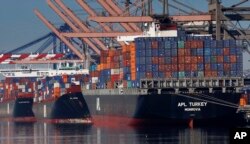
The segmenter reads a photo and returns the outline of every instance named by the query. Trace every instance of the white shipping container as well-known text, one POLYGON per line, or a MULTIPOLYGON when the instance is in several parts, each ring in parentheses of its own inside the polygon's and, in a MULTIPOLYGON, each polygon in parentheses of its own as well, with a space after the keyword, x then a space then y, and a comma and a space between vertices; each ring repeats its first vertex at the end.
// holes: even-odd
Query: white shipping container
POLYGON ((18 85, 18 89, 25 89, 25 85, 18 85))
POLYGON ((123 68, 120 68, 120 73, 123 73, 123 68))
POLYGON ((80 85, 80 81, 74 81, 75 86, 76 85, 80 85))
POLYGON ((98 81, 98 77, 92 77, 92 83, 97 83, 98 81))
POLYGON ((69 88, 70 86, 69 82, 68 84, 67 82, 65 85, 65 88, 69 88))
POLYGON ((30 88, 29 87, 28 92, 32 92, 32 89, 30 88))
POLYGON ((22 90, 21 92, 25 92, 25 88, 23 89, 22 90))
POLYGON ((89 89, 90 87, 90 85, 88 83, 86 86, 86 89, 89 89))
POLYGON ((42 87, 42 85, 38 85, 38 89, 41 89, 42 87))
POLYGON ((111 75, 115 75, 120 73, 120 69, 111 69, 111 75))
POLYGON ((58 83, 54 83, 54 88, 59 87, 60 87, 60 84, 58 83))

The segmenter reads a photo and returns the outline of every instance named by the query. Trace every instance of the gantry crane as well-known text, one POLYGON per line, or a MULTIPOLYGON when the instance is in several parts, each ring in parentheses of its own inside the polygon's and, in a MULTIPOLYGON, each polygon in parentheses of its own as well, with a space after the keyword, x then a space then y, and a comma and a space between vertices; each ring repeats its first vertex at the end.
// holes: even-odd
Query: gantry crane
MULTIPOLYGON (((200 31, 199 26, 194 25, 190 26, 189 23, 194 23, 203 22, 207 25, 201 27, 204 33, 212 34, 217 40, 230 38, 239 39, 243 39, 245 43, 250 45, 249 39, 250 37, 250 32, 241 28, 236 26, 237 22, 244 20, 249 22, 250 18, 250 7, 239 7, 242 5, 249 2, 249 0, 245 0, 225 8, 219 0, 207 0, 209 8, 207 12, 194 8, 178 0, 126 0, 124 5, 119 4, 116 0, 99 0, 93 1, 101 7, 105 15, 101 15, 93 8, 93 4, 89 4, 84 0, 74 0, 89 16, 86 18, 91 22, 90 26, 76 15, 73 10, 64 4, 62 0, 47 0, 48 4, 55 12, 71 29, 71 31, 62 31, 58 28, 57 28, 36 9, 35 13, 56 36, 74 53, 79 57, 79 60, 83 61, 86 59, 86 55, 81 52, 71 41, 72 38, 78 38, 97 55, 100 55, 101 50, 107 50, 109 46, 104 44, 103 38, 110 38, 114 39, 118 36, 126 36, 139 35, 143 33, 142 24, 145 23, 150 23, 156 20, 154 18, 167 18, 170 22, 181 26, 191 33, 199 33, 200 31), (153 8, 155 3, 162 5, 161 15, 155 15, 153 8), (171 9, 177 9, 183 13, 175 14, 171 14, 171 9), (90 27, 93 22, 95 26, 94 28, 90 27), (204 27, 208 27, 208 29, 204 29, 204 27), (102 31, 98 31, 101 27, 102 31), (116 29, 112 26, 117 26, 116 29), (138 13, 139 10, 142 13, 138 13)), ((115 41, 119 47, 125 43, 115 41)))

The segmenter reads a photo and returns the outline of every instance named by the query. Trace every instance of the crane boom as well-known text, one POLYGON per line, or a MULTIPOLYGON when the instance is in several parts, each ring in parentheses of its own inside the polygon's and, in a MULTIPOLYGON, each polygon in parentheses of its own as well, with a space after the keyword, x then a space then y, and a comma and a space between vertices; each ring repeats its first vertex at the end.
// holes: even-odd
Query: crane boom
POLYGON ((42 22, 51 30, 67 45, 81 60, 84 60, 85 58, 85 56, 80 53, 65 37, 61 35, 59 31, 43 16, 36 8, 34 11, 35 13, 42 22))
MULTIPOLYGON (((74 32, 79 32, 77 33, 81 32, 66 16, 50 1, 52 0, 47 0, 48 5, 59 15, 57 16, 60 16, 64 22, 65 22, 71 27, 74 32)), ((100 50, 96 47, 97 46, 93 44, 89 39, 85 38, 81 39, 86 43, 98 54, 100 54, 100 50)))
MULTIPOLYGON (((82 32, 90 32, 90 31, 84 23, 82 23, 82 21, 77 18, 77 17, 69 8, 65 6, 63 2, 60 0, 55 0, 55 1, 67 14, 81 29, 82 30, 84 31, 82 32)), ((100 49, 107 50, 107 47, 102 43, 104 42, 102 42, 98 39, 97 38, 93 38, 93 40, 102 48, 100 49)))

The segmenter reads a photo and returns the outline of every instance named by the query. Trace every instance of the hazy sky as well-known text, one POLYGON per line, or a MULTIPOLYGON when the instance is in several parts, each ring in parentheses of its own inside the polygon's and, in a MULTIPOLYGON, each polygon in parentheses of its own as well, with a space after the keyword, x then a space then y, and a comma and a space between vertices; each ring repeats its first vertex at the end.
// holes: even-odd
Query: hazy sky
MULTIPOLYGON (((50 9, 45 0, 1 0, 0 11, 0 51, 8 49, 13 49, 33 40, 42 36, 51 31, 37 18, 33 11, 36 8, 40 10, 52 23, 56 23, 58 25, 63 23, 54 12, 50 9)), ((206 0, 179 0, 187 4, 202 10, 207 11, 204 9, 207 9, 206 0)), ((74 0, 63 0, 68 5, 74 10, 81 11, 81 9, 74 0)), ((250 62, 247 62, 247 58, 250 57, 249 55, 244 54, 244 68, 250 68, 250 62)), ((237 2, 240 0, 223 0, 225 3, 225 5, 230 5, 235 2, 237 2)), ((86 0, 91 3, 92 0, 86 0)), ((248 2, 246 6, 250 6, 248 2)), ((156 10, 158 6, 155 6, 156 10)), ((179 11, 175 11, 176 13, 179 11)), ((123 1, 125 0, 120 0, 123 1)))

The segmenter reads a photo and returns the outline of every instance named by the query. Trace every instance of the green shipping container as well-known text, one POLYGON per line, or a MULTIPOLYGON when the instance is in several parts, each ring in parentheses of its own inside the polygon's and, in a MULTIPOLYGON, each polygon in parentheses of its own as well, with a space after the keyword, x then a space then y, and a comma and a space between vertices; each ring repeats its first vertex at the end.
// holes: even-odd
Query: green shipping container
POLYGON ((127 81, 127 88, 132 88, 132 82, 131 81, 127 81))
POLYGON ((178 48, 184 48, 184 44, 185 46, 184 42, 185 41, 178 41, 178 48))

